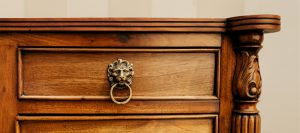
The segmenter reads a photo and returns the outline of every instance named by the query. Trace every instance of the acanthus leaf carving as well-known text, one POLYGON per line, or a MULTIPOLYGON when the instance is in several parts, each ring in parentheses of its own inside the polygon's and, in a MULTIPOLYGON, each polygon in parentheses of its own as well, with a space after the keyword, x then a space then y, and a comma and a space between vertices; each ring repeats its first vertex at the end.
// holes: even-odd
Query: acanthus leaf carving
POLYGON ((262 86, 260 71, 257 54, 253 54, 251 56, 249 51, 241 51, 239 52, 238 53, 237 66, 235 75, 234 86, 234 94, 238 100, 254 100, 258 99, 261 92, 261 84, 262 86))

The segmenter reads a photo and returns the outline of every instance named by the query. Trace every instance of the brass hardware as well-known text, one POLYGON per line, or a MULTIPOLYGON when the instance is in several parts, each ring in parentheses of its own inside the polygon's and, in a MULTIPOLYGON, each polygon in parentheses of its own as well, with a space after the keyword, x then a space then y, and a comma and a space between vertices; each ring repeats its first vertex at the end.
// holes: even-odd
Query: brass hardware
POLYGON ((114 87, 115 89, 118 84, 114 84, 111 88, 110 92, 110 96, 112 101, 117 104, 125 104, 129 102, 132 96, 132 90, 130 86, 126 83, 125 84, 125 85, 129 90, 130 91, 129 96, 125 101, 121 101, 121 102, 116 100, 113 95, 113 94, 114 87))
POLYGON ((110 96, 113 102, 114 102, 117 104, 125 104, 130 101, 130 100, 132 96, 132 90, 130 86, 132 83, 132 81, 134 73, 133 68, 133 64, 132 64, 127 61, 122 59, 119 59, 108 65, 108 71, 107 69, 108 75, 108 79, 110 83, 111 87, 110 92, 110 96), (116 100, 113 95, 113 91, 115 88, 120 89, 128 88, 130 93, 128 98, 126 100, 121 102, 116 100))

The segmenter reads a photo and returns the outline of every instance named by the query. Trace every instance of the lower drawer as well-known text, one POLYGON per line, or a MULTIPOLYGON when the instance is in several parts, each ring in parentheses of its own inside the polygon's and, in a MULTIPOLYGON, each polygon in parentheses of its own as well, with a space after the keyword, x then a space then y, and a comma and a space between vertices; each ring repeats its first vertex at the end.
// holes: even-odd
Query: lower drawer
POLYGON ((18 116, 16 124, 17 133, 100 133, 98 132, 105 133, 129 132, 158 133, 163 133, 167 132, 174 133, 216 133, 217 129, 218 115, 129 115, 123 116, 18 116))

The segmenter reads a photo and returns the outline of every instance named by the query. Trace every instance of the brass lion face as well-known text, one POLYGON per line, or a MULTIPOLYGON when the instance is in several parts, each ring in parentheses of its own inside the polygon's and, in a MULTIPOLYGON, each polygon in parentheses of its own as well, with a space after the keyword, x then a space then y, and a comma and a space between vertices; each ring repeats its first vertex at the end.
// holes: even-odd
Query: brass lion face
POLYGON ((131 64, 127 61, 125 60, 119 59, 113 62, 113 63, 108 65, 108 78, 111 85, 112 87, 114 84, 118 84, 118 86, 124 86, 126 82, 126 84, 131 85, 134 73, 133 68, 133 64, 131 64))

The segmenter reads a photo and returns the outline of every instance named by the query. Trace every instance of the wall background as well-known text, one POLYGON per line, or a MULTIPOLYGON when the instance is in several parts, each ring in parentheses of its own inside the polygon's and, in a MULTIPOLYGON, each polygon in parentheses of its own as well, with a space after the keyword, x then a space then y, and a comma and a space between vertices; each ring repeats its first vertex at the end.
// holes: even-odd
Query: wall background
POLYGON ((191 18, 202 17, 229 17, 248 14, 278 14, 282 16, 282 31, 272 34, 267 34, 263 43, 264 47, 260 53, 260 63, 263 81, 263 91, 261 97, 261 101, 258 106, 261 112, 263 118, 262 125, 262 133, 300 133, 300 0, 289 0, 287 1, 281 0, 206 0, 0 0, 0 18, 27 17, 187 17, 191 18))

